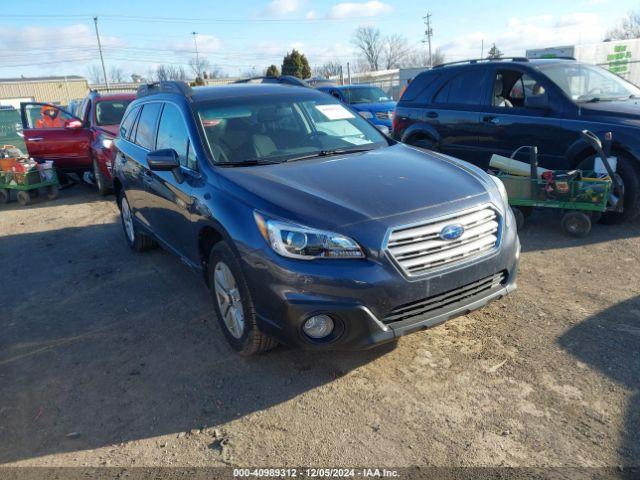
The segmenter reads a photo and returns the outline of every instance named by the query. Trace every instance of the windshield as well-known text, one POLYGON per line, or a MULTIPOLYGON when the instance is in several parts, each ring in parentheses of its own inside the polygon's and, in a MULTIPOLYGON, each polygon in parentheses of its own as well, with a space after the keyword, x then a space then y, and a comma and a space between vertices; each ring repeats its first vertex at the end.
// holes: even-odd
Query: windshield
POLYGON ((324 96, 320 98, 292 98, 288 96, 268 96, 246 100, 240 99, 221 101, 196 107, 197 116, 205 133, 207 145, 215 162, 222 164, 233 164, 270 163, 329 154, 338 150, 357 150, 377 148, 388 145, 386 139, 370 124, 338 102, 324 96))
POLYGON ((377 87, 359 87, 357 88, 344 88, 342 91, 346 99, 349 104, 389 102, 391 100, 381 88, 377 87))
POLYGON ((540 66, 537 68, 545 74, 571 98, 577 102, 587 102, 613 100, 640 97, 640 89, 618 76, 600 67, 577 63, 564 62, 540 66))
POLYGON ((105 100, 97 103, 96 106, 96 123, 98 126, 115 125, 119 125, 125 112, 127 107, 132 100, 115 100, 113 101, 105 100))

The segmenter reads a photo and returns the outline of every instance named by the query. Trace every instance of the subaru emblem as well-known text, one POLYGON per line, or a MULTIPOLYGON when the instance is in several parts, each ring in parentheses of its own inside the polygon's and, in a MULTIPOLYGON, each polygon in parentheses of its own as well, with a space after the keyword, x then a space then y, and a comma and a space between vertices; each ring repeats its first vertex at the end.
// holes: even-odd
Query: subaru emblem
POLYGON ((447 225, 440 231, 439 235, 441 239, 451 241, 458 239, 462 236, 465 230, 463 226, 459 224, 453 224, 451 225, 447 225))

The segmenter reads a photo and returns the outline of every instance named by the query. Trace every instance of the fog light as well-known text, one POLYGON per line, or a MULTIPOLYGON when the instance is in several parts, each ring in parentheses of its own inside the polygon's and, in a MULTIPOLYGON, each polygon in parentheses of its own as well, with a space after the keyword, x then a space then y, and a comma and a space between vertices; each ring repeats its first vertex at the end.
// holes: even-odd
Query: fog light
POLYGON ((308 318, 303 325, 303 330, 311 339, 321 339, 330 335, 334 328, 334 323, 331 317, 327 315, 318 315, 308 318))

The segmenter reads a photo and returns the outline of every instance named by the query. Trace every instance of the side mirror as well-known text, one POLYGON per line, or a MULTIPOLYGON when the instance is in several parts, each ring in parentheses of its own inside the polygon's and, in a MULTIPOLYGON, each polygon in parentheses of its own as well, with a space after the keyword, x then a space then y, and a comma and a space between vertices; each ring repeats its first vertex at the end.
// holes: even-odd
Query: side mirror
POLYGON ((153 151, 147 154, 147 162, 150 169, 157 171, 169 171, 180 167, 179 158, 177 152, 172 149, 161 149, 159 150, 153 151))
POLYGON ((549 93, 545 92, 541 94, 526 96, 525 98, 524 105, 526 108, 539 109, 545 110, 549 109, 549 101, 548 94, 549 93))
POLYGON ((74 119, 66 122, 64 125, 65 128, 73 130, 82 128, 83 125, 81 121, 76 119, 74 119))

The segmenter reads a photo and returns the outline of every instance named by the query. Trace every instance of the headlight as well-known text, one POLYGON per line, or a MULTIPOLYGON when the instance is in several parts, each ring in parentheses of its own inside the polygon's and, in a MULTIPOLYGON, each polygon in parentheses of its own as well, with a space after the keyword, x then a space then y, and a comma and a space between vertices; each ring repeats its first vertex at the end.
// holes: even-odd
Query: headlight
POLYGON ((113 139, 111 138, 105 137, 101 137, 100 140, 100 145, 105 149, 109 149, 112 147, 113 143, 113 139))
POLYGON ((492 175, 488 176, 493 180, 505 206, 506 208, 509 205, 507 192, 503 182, 496 176, 492 175))
POLYGON ((361 248, 353 239, 333 232, 318 230, 277 220, 266 219, 260 214, 254 211, 254 217, 259 230, 267 242, 276 253, 286 257, 310 260, 318 258, 363 258, 364 254, 361 248))
POLYGON ((359 111, 360 116, 366 119, 371 119, 373 118, 373 114, 371 112, 367 111, 359 111))

